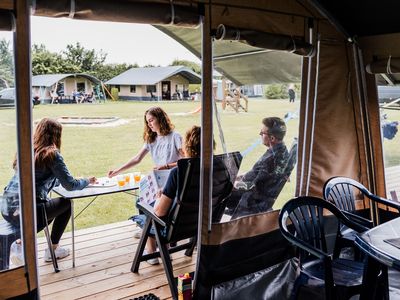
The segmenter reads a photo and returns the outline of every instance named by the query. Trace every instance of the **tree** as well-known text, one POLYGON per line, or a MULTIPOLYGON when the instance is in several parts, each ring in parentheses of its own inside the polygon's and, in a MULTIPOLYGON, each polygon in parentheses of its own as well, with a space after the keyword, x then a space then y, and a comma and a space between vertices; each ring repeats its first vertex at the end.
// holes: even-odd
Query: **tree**
POLYGON ((65 60, 63 58, 60 54, 49 52, 43 44, 38 45, 34 44, 32 48, 32 74, 35 75, 47 74, 62 73, 74 73, 79 72, 79 69, 65 60))
POLYGON ((106 81, 128 70, 128 69, 135 68, 139 67, 137 63, 133 65, 124 63, 122 64, 107 64, 99 65, 96 69, 93 75, 102 81, 106 81))
POLYGON ((63 52, 63 56, 68 64, 76 67, 79 73, 89 73, 95 76, 96 69, 103 65, 106 59, 107 55, 101 49, 98 53, 93 49, 89 50, 85 49, 78 41, 75 45, 70 45, 72 44, 67 45, 67 49, 63 52))
POLYGON ((190 61, 186 60, 182 60, 176 59, 171 63, 171 66, 184 66, 189 68, 193 71, 198 74, 201 74, 201 66, 197 63, 190 61))
POLYGON ((14 86, 14 77, 13 56, 12 52, 10 49, 10 43, 4 39, 1 39, 0 42, 0 89, 5 88, 12 86, 14 86))

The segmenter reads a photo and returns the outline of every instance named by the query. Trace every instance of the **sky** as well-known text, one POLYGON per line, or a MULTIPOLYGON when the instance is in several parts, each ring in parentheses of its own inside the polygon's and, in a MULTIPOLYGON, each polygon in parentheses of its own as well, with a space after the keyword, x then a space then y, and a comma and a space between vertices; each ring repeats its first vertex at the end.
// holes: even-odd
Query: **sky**
MULTIPOLYGON (((87 49, 103 50, 107 55, 106 63, 138 63, 140 67, 149 64, 156 65, 167 66, 175 59, 181 59, 192 61, 199 63, 199 59, 176 41, 150 25, 110 22, 88 21, 74 20, 66 18, 57 18, 31 17, 31 44, 44 44, 49 51, 59 53, 64 50, 68 44, 73 44, 79 42, 87 49)), ((11 34, 7 32, 0 32, 0 38, 11 39, 11 34)))

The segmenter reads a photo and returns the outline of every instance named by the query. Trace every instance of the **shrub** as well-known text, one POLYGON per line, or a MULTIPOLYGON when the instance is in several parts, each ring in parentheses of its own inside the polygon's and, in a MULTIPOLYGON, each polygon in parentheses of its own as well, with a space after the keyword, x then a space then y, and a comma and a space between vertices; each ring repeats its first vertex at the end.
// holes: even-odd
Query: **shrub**
POLYGON ((119 93, 117 88, 111 88, 111 94, 114 100, 118 100, 119 98, 119 93))
POLYGON ((271 85, 266 85, 265 92, 265 97, 268 99, 284 99, 288 98, 288 86, 285 84, 269 84, 271 85))

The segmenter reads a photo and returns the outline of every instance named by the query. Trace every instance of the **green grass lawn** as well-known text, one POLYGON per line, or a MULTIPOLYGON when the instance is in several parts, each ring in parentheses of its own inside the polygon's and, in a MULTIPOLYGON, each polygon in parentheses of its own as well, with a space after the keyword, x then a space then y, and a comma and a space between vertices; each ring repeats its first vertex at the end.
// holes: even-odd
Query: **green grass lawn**
MULTIPOLYGON (((105 176, 109 170, 119 166, 137 153, 143 144, 143 114, 145 110, 154 105, 159 105, 168 113, 178 132, 184 135, 185 131, 193 125, 200 125, 200 114, 182 114, 194 110, 199 106, 199 102, 121 102, 101 104, 65 105, 40 105, 34 108, 32 117, 35 121, 45 117, 76 116, 107 117, 115 116, 128 121, 126 124, 115 127, 71 126, 64 126, 61 150, 70 172, 75 176, 105 176)), ((290 103, 286 100, 250 100, 248 113, 241 112, 237 114, 231 110, 221 111, 221 103, 217 104, 220 113, 222 126, 228 151, 244 150, 258 140, 262 117, 271 116, 283 117, 288 112, 294 112, 298 110, 299 102, 290 103)), ((77 228, 82 228, 125 220, 135 213, 133 197, 125 194, 116 194, 101 197, 94 202, 76 221, 77 228)), ((11 165, 16 149, 16 130, 15 109, 2 109, 0 113, 1 127, 0 140, 2 147, 0 154, 0 186, 5 187, 13 173, 11 165)), ((259 145, 244 158, 240 171, 242 173, 251 168, 254 163, 266 150, 265 146, 259 145)), ((294 196, 295 184, 295 174, 285 187, 276 203, 275 207, 281 207, 282 203, 294 196)), ((289 148, 298 131, 298 119, 293 119, 288 122, 288 133, 285 140, 289 148)), ((391 141, 385 141, 385 149, 392 153, 397 153, 389 160, 398 165, 400 155, 395 144, 397 137, 391 141)), ((133 171, 149 172, 153 165, 149 154, 133 171)), ((214 126, 215 139, 217 143, 217 153, 222 153, 222 147, 216 122, 214 126)), ((90 200, 82 199, 75 202, 76 212, 86 205, 90 200)), ((389 119, 400 120, 399 112, 390 112, 389 119)))

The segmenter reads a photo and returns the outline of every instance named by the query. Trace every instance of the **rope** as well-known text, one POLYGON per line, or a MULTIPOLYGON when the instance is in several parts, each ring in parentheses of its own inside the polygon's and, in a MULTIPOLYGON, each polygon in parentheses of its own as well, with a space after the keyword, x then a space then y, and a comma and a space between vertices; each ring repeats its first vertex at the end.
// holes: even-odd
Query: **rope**
POLYGON ((170 1, 171 11, 171 20, 169 24, 170 25, 174 25, 175 17, 175 11, 173 3, 173 0, 170 1))
POLYGON ((386 73, 388 74, 392 74, 391 67, 391 55, 390 55, 387 62, 386 73))
POLYGON ((75 0, 70 0, 70 10, 69 15, 68 17, 72 19, 73 19, 76 11, 76 5, 75 0))

